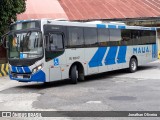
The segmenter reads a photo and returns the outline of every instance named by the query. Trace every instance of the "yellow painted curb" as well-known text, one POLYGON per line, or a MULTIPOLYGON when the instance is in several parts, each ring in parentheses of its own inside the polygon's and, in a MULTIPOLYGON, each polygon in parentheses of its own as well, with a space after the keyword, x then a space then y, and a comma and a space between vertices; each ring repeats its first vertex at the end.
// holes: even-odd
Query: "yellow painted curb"
POLYGON ((7 63, 5 64, 0 64, 0 77, 8 75, 8 64, 7 63))
POLYGON ((158 52, 158 59, 160 59, 160 49, 158 52))

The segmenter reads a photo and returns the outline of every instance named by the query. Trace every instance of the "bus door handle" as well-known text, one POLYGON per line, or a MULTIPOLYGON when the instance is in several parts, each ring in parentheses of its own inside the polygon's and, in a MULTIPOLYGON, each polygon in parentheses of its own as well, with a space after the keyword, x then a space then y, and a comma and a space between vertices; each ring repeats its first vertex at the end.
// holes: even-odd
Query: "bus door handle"
POLYGON ((58 68, 58 66, 51 65, 50 68, 58 68))
POLYGON ((60 68, 60 66, 56 66, 52 65, 50 67, 51 69, 56 68, 60 68))

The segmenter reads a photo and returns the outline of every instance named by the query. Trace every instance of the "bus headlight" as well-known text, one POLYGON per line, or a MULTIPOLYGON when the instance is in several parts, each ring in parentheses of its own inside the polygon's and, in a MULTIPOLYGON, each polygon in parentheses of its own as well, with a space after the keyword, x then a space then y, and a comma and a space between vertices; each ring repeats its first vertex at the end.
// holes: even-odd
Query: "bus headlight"
POLYGON ((38 71, 42 69, 43 65, 42 63, 41 65, 40 65, 36 67, 32 70, 32 73, 36 73, 38 71))

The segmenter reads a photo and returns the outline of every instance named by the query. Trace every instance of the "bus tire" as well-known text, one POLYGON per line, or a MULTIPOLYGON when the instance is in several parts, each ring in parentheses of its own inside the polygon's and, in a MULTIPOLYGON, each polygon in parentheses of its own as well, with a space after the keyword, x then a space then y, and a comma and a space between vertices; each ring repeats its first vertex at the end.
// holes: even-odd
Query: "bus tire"
POLYGON ((50 85, 50 82, 44 82, 43 85, 46 86, 50 85))
POLYGON ((137 71, 138 64, 136 59, 135 58, 131 58, 129 65, 129 72, 133 73, 137 71))
POLYGON ((85 80, 84 73, 82 73, 80 74, 79 72, 78 77, 78 81, 84 81, 85 80))
POLYGON ((71 83, 73 84, 77 84, 78 75, 77 66, 75 64, 73 67, 72 65, 70 77, 71 79, 71 83))

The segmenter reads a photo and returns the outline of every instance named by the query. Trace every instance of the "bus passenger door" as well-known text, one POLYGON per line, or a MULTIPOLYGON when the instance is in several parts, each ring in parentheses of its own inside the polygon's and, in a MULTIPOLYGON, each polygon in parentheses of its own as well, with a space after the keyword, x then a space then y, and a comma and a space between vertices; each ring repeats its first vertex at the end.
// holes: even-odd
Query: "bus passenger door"
POLYGON ((49 75, 50 81, 61 80, 62 76, 61 75, 61 71, 60 66, 54 66, 58 63, 56 63, 56 59, 54 59, 53 62, 54 65, 52 66, 50 66, 49 71, 49 75))
POLYGON ((45 53, 46 57, 46 61, 48 62, 49 72, 49 77, 50 81, 61 80, 62 78, 62 73, 61 69, 62 65, 66 63, 64 59, 65 58, 64 51, 64 45, 63 41, 64 35, 61 33, 56 32, 58 33, 51 32, 53 33, 50 33, 46 40, 46 49, 45 53))
POLYGON ((60 80, 65 79, 68 74, 66 74, 66 62, 65 49, 66 35, 66 28, 65 26, 53 25, 49 24, 45 24, 44 27, 44 33, 46 37, 45 52, 45 58, 48 65, 49 71, 49 77, 50 81, 60 80))

